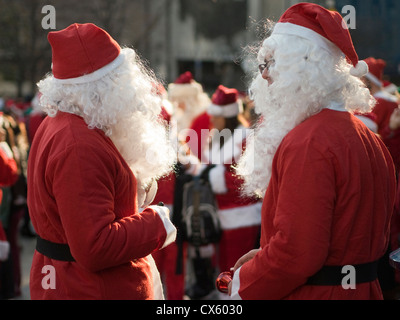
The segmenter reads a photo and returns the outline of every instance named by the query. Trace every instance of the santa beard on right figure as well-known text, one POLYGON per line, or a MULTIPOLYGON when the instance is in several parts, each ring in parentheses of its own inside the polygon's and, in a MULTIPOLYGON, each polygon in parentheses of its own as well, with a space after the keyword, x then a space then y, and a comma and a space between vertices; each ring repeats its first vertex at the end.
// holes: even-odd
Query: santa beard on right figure
POLYGON ((256 196, 263 198, 270 180, 273 159, 277 149, 285 136, 294 128, 309 117, 333 105, 340 105, 348 111, 366 113, 371 111, 375 101, 359 78, 350 75, 350 65, 343 56, 330 54, 307 40, 299 37, 286 35, 273 35, 265 40, 258 54, 258 63, 264 63, 267 58, 276 61, 270 66, 269 76, 272 80, 270 84, 259 73, 250 85, 250 93, 255 105, 255 111, 260 117, 260 121, 254 128, 246 143, 246 149, 236 167, 236 173, 242 177, 244 181, 242 193, 246 196, 256 196))

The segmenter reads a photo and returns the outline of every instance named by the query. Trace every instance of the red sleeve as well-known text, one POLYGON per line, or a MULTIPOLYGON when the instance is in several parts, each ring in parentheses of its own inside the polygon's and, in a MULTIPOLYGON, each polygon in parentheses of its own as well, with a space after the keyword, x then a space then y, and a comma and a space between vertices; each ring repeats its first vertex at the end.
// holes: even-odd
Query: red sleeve
POLYGON ((240 282, 239 294, 242 299, 282 299, 298 287, 306 282, 307 278, 317 272, 323 265, 327 257, 330 238, 330 233, 335 197, 335 179, 331 161, 309 144, 308 145, 278 150, 273 167, 273 175, 263 203, 263 218, 267 215, 268 227, 273 231, 269 243, 265 244, 254 258, 242 266, 239 274, 240 282))
POLYGON ((14 159, 8 157, 5 152, 1 149, 0 150, 0 186, 8 186, 12 185, 17 181, 18 177, 18 172, 17 165, 14 159))
MULTIPOLYGON (((162 221, 155 210, 149 208, 140 213, 134 212, 135 208, 127 208, 132 214, 124 218, 117 218, 114 208, 115 192, 115 176, 122 167, 117 167, 110 155, 105 152, 100 152, 93 147, 88 146, 84 148, 75 146, 67 149, 49 163, 53 163, 51 170, 53 179, 52 188, 65 234, 73 256, 79 264, 91 271, 95 272, 106 268, 123 264, 135 259, 147 256, 155 250, 162 247, 166 238, 166 232, 162 221)), ((127 197, 135 197, 136 189, 133 189, 131 194, 126 194, 127 197)), ((126 179, 130 180, 130 175, 127 174, 126 179)), ((135 181, 132 185, 136 187, 135 181)))

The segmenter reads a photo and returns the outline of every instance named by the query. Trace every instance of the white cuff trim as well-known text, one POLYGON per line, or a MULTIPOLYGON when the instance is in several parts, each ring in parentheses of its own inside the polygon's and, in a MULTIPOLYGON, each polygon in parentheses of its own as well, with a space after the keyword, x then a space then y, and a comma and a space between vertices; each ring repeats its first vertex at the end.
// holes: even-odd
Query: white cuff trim
POLYGON ((239 294, 240 284, 240 277, 239 272, 240 274, 241 267, 235 271, 232 282, 231 293, 231 299, 234 300, 242 300, 242 299, 239 294))
POLYGON ((10 245, 8 241, 0 241, 0 261, 4 261, 8 259, 10 247, 10 245))
POLYGON ((161 249, 165 248, 167 246, 172 243, 176 240, 177 230, 175 226, 172 223, 169 217, 169 210, 167 207, 157 206, 151 206, 148 208, 150 208, 156 211, 161 219, 164 225, 167 235, 164 243, 161 249))
POLYGON ((222 229, 225 230, 261 225, 261 213, 262 203, 258 202, 254 204, 226 209, 222 209, 218 210, 218 215, 222 229))
POLYGON ((221 165, 217 165, 216 167, 210 170, 209 175, 209 181, 212 189, 215 194, 223 194, 227 192, 228 192, 225 179, 225 170, 226 172, 225 166, 221 165))
POLYGON ((243 107, 242 103, 238 99, 238 102, 222 106, 214 104, 211 104, 208 108, 207 113, 212 116, 222 116, 226 118, 229 118, 234 117, 238 115, 243 112, 243 107))
POLYGON ((78 84, 82 84, 96 81, 100 79, 118 67, 124 62, 125 58, 125 53, 121 51, 119 55, 111 62, 105 66, 89 74, 86 74, 82 76, 74 78, 64 79, 59 79, 54 77, 54 81, 57 83, 65 85, 78 84))
POLYGON ((2 149, 9 159, 13 159, 13 153, 8 143, 4 141, 3 141, 1 142, 0 143, 0 148, 2 149))

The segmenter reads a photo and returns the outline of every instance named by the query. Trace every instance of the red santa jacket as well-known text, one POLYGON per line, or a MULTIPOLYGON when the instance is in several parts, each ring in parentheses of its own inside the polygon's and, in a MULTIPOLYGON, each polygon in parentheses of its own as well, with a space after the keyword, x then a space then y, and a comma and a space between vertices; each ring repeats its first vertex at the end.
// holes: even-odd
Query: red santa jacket
POLYGON ((389 239, 389 224, 393 210, 395 191, 395 175, 393 163, 389 153, 382 141, 352 115, 346 112, 324 110, 318 114, 308 119, 294 129, 284 138, 275 155, 272 167, 272 177, 264 198, 262 212, 262 220, 261 249, 255 257, 235 272, 233 287, 233 297, 248 299, 381 299, 382 295, 378 280, 357 285, 355 290, 346 290, 341 286, 319 286, 305 285, 306 281, 324 266, 340 266, 361 264, 376 261, 384 255, 389 239))
POLYGON ((246 138, 251 130, 240 125, 234 131, 233 135, 227 136, 222 147, 220 145, 218 139, 214 139, 211 145, 211 149, 205 149, 202 159, 203 162, 216 165, 209 173, 209 181, 212 189, 215 194, 218 207, 218 214, 222 229, 226 230, 259 225, 261 221, 261 203, 258 199, 241 196, 241 188, 243 181, 235 172, 233 168, 240 157, 246 146, 246 138))
POLYGON ((162 220, 154 208, 146 208, 141 214, 138 211, 136 178, 112 142, 101 130, 89 128, 80 116, 59 112, 55 118, 46 118, 36 133, 30 153, 28 168, 28 204, 33 225, 40 238, 56 243, 68 244, 76 262, 67 262, 50 259, 35 250, 31 271, 30 285, 31 299, 153 299, 152 277, 149 262, 146 258, 150 253, 166 245, 167 233, 162 220), (49 266, 54 267, 55 289, 43 285, 43 281, 49 266))

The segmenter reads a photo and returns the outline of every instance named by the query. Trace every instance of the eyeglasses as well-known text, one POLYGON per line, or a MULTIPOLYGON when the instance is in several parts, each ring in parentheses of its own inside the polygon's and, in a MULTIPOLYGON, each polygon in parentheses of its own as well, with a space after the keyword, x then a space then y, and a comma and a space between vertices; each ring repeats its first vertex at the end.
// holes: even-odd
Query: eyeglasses
POLYGON ((268 71, 275 62, 274 58, 273 60, 272 58, 271 60, 265 61, 265 63, 259 65, 259 70, 262 75, 264 71, 266 70, 264 69, 268 69, 268 71))

